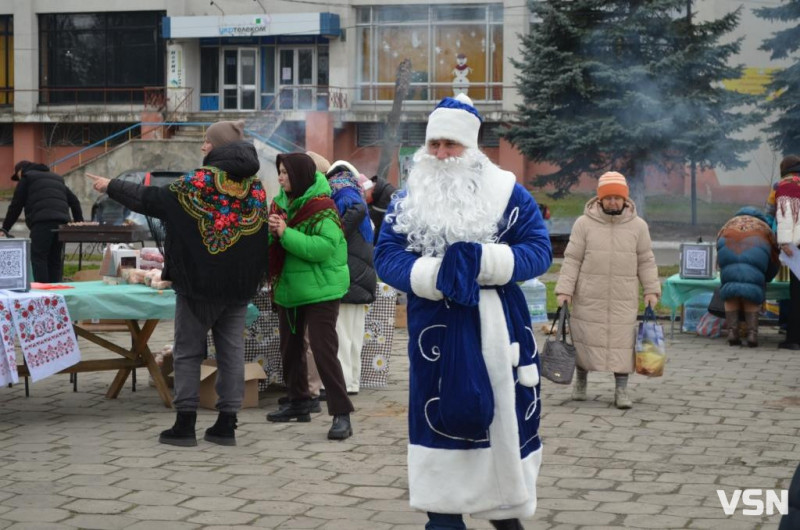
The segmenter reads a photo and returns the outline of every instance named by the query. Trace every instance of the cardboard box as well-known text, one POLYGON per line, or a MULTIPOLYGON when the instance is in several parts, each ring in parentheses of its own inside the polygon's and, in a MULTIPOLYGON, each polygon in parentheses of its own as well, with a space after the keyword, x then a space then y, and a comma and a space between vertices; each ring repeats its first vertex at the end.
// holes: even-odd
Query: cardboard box
MULTIPOLYGON (((168 388, 172 389, 174 388, 173 365, 173 357, 171 354, 162 356, 162 362, 159 366, 160 371, 163 377, 168 388)), ((155 386, 154 382, 151 375, 149 378, 149 386, 155 386)))
POLYGON ((395 317, 395 327, 400 328, 407 328, 407 311, 406 313, 407 306, 404 304, 397 304, 396 308, 395 317))
MULTIPOLYGON (((199 406, 208 409, 215 410, 218 396, 215 390, 217 364, 215 360, 209 359, 202 362, 201 368, 199 392, 199 406)), ((257 363, 246 363, 244 367, 245 391, 242 404, 242 408, 251 408, 258 407, 259 402, 258 389, 259 381, 267 377, 265 372, 261 365, 257 363)))

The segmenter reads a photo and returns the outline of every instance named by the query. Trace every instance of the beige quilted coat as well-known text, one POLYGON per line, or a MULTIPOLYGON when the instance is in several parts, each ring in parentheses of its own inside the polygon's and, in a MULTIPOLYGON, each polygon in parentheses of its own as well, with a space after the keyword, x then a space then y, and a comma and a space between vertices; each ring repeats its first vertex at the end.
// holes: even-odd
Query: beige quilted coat
POLYGON ((643 294, 661 294, 661 289, 647 223, 637 216, 634 203, 629 200, 621 215, 611 217, 602 211, 599 201, 596 197, 587 202, 584 213, 573 225, 555 292, 572 296, 571 333, 577 352, 577 365, 585 370, 631 374, 634 370, 634 347, 639 301, 639 283, 643 288, 643 294))

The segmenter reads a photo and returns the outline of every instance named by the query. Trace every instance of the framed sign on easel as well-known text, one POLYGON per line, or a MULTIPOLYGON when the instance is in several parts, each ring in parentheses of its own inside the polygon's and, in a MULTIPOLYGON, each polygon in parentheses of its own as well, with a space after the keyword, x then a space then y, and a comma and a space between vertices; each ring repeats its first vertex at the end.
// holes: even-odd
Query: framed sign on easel
POLYGON ((0 289, 26 292, 30 290, 30 285, 32 277, 30 258, 30 239, 24 238, 7 238, 0 238, 0 289))
POLYGON ((714 243, 681 243, 680 248, 680 277, 686 279, 710 279, 715 276, 714 243))

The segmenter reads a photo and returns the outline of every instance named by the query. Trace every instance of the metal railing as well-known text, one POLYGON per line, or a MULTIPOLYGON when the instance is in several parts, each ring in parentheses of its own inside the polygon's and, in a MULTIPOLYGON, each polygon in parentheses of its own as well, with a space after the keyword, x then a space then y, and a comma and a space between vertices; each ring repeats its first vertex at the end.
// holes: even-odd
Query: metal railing
POLYGON ((14 89, 15 99, 34 99, 40 110, 74 112, 82 110, 95 112, 99 110, 104 111, 118 111, 126 109, 130 112, 140 112, 144 110, 162 111, 166 109, 167 99, 167 87, 107 88, 92 88, 80 87, 58 88, 14 89), (35 98, 27 98, 26 94, 33 94, 35 98))
MULTIPOLYGON (((214 122, 141 122, 128 127, 92 144, 58 159, 49 164, 51 170, 58 173, 58 166, 77 159, 76 163, 70 165, 66 170, 71 170, 89 163, 124 145, 134 139, 141 138, 143 128, 170 128, 184 126, 197 126, 202 127, 203 131, 214 122), (112 141, 124 136, 128 138, 122 143, 112 143, 112 141), (96 148, 103 148, 103 152, 97 152, 96 148)), ((288 152, 287 143, 299 150, 304 149, 285 138, 278 136, 279 142, 264 136, 246 127, 245 134, 257 139, 273 148, 282 152, 288 152)), ((148 129, 144 134, 151 133, 148 129)))

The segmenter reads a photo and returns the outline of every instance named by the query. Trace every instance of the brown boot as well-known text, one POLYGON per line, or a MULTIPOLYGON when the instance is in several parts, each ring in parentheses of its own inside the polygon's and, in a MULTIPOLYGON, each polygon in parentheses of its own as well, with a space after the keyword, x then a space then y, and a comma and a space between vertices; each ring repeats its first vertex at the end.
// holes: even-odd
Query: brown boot
POLYGON ((747 329, 746 338, 747 346, 752 348, 758 346, 758 319, 759 315, 758 312, 745 312, 745 321, 747 329))
POLYGON ((739 334, 739 314, 738 310, 725 312, 726 318, 726 324, 728 331, 727 340, 730 346, 734 346, 741 345, 741 340, 739 334))

